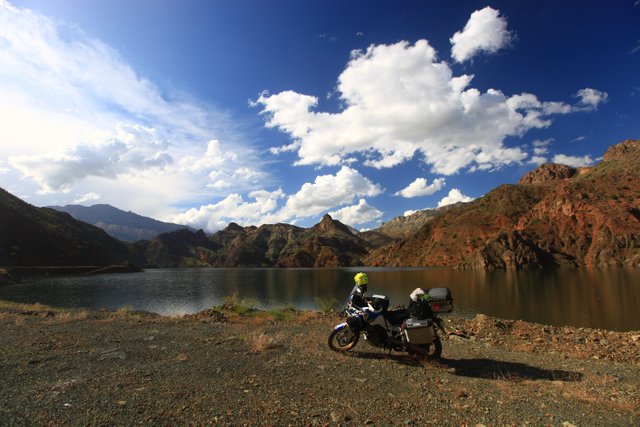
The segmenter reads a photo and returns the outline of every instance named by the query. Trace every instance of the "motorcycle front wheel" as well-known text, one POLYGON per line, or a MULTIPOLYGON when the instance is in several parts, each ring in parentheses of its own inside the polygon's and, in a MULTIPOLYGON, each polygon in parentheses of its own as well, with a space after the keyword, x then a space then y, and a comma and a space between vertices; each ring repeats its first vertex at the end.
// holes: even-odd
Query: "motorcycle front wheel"
POLYGON ((419 347, 419 350, 415 350, 411 348, 407 349, 409 354, 428 359, 439 359, 442 354, 442 344, 439 337, 436 337, 432 344, 426 344, 417 346, 415 347, 419 347))
POLYGON ((349 350, 354 347, 357 343, 359 339, 359 333, 354 333, 352 329, 348 325, 344 328, 339 330, 335 330, 329 335, 328 340, 328 344, 331 349, 338 352, 344 352, 349 350))

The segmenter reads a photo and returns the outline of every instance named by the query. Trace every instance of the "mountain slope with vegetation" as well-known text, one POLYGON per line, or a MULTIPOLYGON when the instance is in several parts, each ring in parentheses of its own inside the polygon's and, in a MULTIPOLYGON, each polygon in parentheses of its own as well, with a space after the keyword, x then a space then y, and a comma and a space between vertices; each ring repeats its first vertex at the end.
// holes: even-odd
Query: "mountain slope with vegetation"
POLYGON ((485 269, 566 266, 640 266, 640 140, 628 140, 609 148, 602 162, 593 167, 577 169, 562 165, 546 164, 524 176, 517 185, 503 185, 474 201, 454 208, 425 225, 415 234, 397 243, 374 250, 365 261, 370 266, 450 266, 485 269))
POLYGON ((0 265, 7 266, 75 266, 79 265, 98 266, 119 263, 130 259, 130 252, 125 244, 111 237, 99 228, 74 219, 71 215, 47 208, 38 208, 27 203, 0 188, 0 261, 0 265))

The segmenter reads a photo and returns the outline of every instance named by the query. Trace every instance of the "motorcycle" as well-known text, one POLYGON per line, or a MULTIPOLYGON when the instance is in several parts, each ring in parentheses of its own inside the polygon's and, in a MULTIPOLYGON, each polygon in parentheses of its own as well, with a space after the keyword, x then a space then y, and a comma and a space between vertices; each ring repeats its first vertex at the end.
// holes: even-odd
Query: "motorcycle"
POLYGON ((389 302, 388 297, 381 295, 374 295, 368 299, 366 306, 360 307, 348 301, 344 310, 347 320, 335 326, 328 338, 328 344, 331 349, 338 352, 346 352, 355 347, 362 335, 367 342, 375 347, 405 352, 415 356, 430 359, 437 359, 441 357, 442 351, 442 343, 438 331, 442 332, 446 336, 447 332, 443 322, 438 314, 452 311, 452 302, 451 293, 448 288, 432 288, 425 293, 419 288, 413 292, 420 291, 428 296, 410 304, 410 309, 388 310, 389 302))

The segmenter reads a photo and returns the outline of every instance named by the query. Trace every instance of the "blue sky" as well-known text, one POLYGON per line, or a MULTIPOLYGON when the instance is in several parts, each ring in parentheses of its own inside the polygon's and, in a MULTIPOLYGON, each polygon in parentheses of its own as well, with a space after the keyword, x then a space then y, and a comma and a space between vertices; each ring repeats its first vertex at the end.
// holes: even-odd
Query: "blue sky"
POLYGON ((372 228, 404 213, 479 197, 502 183, 515 183, 525 173, 547 160, 585 167, 598 161, 608 146, 640 135, 640 1, 508 1, 326 1, 28 0, 0 1, 0 186, 37 206, 106 203, 147 216, 186 224, 213 232, 233 221, 243 225, 284 222, 311 227, 326 213, 359 229, 372 228))

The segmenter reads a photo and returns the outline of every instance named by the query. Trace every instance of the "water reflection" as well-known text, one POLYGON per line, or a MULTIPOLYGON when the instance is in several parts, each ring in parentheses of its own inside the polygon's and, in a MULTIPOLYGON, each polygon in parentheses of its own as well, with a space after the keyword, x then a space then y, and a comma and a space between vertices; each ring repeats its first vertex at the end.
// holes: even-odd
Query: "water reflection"
MULTIPOLYGON (((477 312, 508 319, 519 319, 557 325, 569 325, 622 330, 640 330, 640 320, 637 314, 640 303, 640 270, 598 270, 580 269, 545 271, 460 271, 448 269, 402 269, 368 268, 363 270, 369 274, 369 293, 379 293, 389 296, 392 304, 407 304, 412 289, 447 286, 453 290, 455 312, 472 315, 477 312)), ((0 298, 19 302, 40 303, 65 307, 73 307, 117 309, 124 306, 170 315, 193 313, 222 303, 224 298, 235 293, 259 309, 291 307, 302 309, 314 309, 318 298, 343 301, 353 285, 353 277, 359 268, 340 269, 208 269, 150 270, 143 273, 82 277, 50 277, 33 279, 19 285, 0 288, 0 298)))

